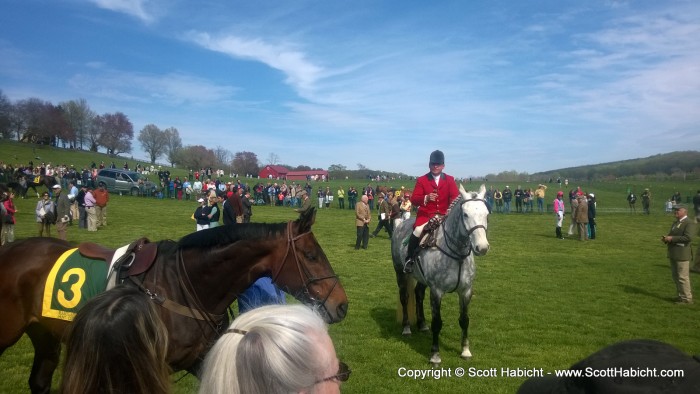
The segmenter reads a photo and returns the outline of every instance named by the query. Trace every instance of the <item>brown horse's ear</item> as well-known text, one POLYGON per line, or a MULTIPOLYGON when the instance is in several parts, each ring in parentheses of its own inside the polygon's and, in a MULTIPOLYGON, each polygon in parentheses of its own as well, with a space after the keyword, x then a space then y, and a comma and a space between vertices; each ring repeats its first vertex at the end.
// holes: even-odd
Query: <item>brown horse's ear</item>
POLYGON ((315 221, 316 211, 315 207, 313 207, 306 212, 301 214, 299 218, 299 234, 311 231, 311 228, 315 221))

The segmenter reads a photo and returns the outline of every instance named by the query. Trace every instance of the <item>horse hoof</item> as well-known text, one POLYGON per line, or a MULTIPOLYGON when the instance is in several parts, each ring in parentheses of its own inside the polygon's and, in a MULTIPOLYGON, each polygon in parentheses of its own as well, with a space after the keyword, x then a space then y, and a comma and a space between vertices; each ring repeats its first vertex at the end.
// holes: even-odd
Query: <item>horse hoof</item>
POLYGON ((440 363, 441 365, 441 358, 439 355, 439 353, 433 353, 429 361, 435 367, 439 366, 440 363))
POLYGON ((430 329, 427 325, 423 325, 419 327, 419 331, 424 332, 428 332, 430 329))
POLYGON ((469 360, 472 358, 472 354, 468 348, 464 348, 460 356, 462 359, 469 360))
POLYGON ((410 336, 412 334, 411 329, 412 328, 408 327, 409 326, 403 328, 402 335, 406 336, 410 336))

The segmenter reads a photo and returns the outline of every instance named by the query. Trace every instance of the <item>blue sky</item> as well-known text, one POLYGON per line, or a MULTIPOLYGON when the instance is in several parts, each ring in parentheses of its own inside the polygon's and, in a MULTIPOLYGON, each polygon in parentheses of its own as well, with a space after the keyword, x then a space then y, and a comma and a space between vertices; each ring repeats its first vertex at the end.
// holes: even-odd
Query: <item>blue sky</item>
MULTIPOLYGON (((110 0, 5 0, 0 15, 0 89, 13 101, 34 96, 55 103, 83 97, 97 114, 122 112, 134 123, 135 136, 146 124, 177 128, 184 144, 255 152, 263 164, 274 153, 282 164, 321 167, 339 163, 350 169, 365 167, 418 175, 426 172, 429 153, 436 148, 446 152, 446 172, 463 178, 507 171, 530 172, 642 157, 679 150, 700 149, 700 2, 695 0, 641 1, 464 1, 362 0, 358 1, 110 0)), ((134 138, 133 156, 147 158, 134 138)))

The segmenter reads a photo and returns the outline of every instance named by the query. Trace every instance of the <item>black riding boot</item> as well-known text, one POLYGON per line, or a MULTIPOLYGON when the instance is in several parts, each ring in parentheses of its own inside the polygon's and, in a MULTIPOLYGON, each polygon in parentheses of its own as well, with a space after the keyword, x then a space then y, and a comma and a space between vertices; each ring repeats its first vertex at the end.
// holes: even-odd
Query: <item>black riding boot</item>
POLYGON ((404 265, 403 269, 404 273, 412 273, 413 269, 414 257, 416 249, 420 242, 420 238, 411 233, 407 249, 407 256, 404 265))
POLYGON ((556 237, 560 239, 562 239, 563 238, 561 230, 561 227, 556 227, 556 237))

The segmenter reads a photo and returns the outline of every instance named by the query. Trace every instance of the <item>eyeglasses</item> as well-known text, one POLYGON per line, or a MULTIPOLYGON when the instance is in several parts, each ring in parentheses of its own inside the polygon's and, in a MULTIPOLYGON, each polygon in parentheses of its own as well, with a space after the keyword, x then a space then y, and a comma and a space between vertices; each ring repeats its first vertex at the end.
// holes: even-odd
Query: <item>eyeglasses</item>
POLYGON ((335 375, 316 381, 315 384, 323 383, 324 382, 334 380, 341 382, 346 382, 349 378, 352 371, 351 370, 348 365, 341 361, 339 363, 339 367, 338 371, 335 375))

